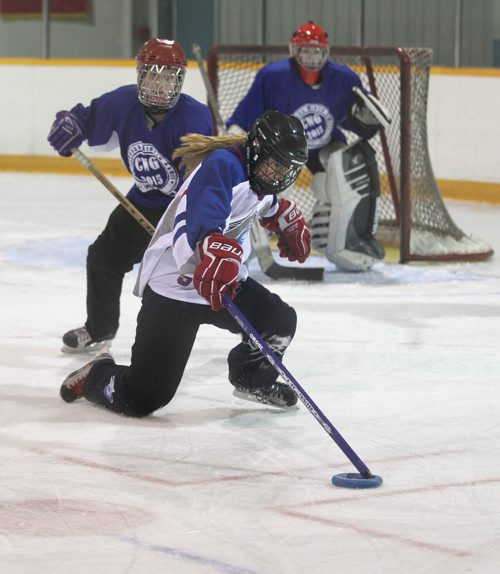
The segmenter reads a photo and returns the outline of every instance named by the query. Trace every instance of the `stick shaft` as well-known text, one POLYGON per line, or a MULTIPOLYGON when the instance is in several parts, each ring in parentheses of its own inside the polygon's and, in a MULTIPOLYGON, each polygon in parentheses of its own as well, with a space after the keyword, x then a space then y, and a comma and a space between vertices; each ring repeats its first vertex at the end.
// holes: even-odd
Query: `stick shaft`
MULTIPOLYGON (((362 475, 368 477, 372 475, 369 469, 352 449, 339 432, 326 417, 315 403, 286 368, 231 300, 225 295, 224 300, 225 307, 270 363, 274 367, 284 380, 296 393, 302 402, 362 475)), ((146 231, 153 236, 155 228, 142 214, 104 175, 83 152, 74 147, 71 154, 78 160, 114 195, 123 206, 146 231)))
POLYGON ((224 305, 227 310, 262 353, 283 379, 296 393, 301 401, 316 419, 323 428, 330 436, 362 476, 367 478, 373 476, 368 468, 345 440, 339 432, 327 418, 316 404, 291 374, 267 344, 260 336, 246 318, 226 294, 224 297, 224 305))
POLYGON ((82 151, 74 147, 71 151, 72 155, 98 179, 115 197, 132 216, 149 234, 153 235, 155 228, 143 215, 111 182, 93 163, 82 151))
POLYGON ((200 47, 198 44, 193 44, 193 53, 197 62, 207 93, 207 98, 215 118, 218 130, 218 134, 221 135, 225 133, 225 125, 220 112, 216 96, 211 83, 205 66, 200 47))

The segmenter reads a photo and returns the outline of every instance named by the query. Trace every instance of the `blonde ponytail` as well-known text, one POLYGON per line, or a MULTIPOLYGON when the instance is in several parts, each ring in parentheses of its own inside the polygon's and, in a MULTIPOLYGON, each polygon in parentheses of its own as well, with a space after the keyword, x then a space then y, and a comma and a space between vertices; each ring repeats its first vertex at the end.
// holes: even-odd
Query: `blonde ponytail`
POLYGON ((181 158, 180 167, 185 170, 185 177, 188 177, 191 172, 213 151, 217 149, 229 148, 235 145, 243 145, 246 141, 246 134, 241 135, 208 136, 200 134, 190 133, 180 138, 181 144, 174 152, 172 156, 174 159, 181 158))

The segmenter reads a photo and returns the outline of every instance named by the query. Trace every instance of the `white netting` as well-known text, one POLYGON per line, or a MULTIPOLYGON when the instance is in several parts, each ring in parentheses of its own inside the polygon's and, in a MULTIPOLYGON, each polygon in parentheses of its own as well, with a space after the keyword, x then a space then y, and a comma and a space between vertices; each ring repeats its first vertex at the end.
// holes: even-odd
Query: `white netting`
MULTIPOLYGON (((380 177, 381 197, 379 233, 382 238, 388 234, 400 241, 401 259, 462 259, 489 257, 492 248, 484 242, 466 235, 454 222, 446 209, 432 171, 427 142, 427 102, 432 50, 423 48, 337 48, 331 48, 331 57, 338 62, 349 66, 359 75, 365 87, 380 99, 391 115, 393 121, 386 130, 369 141, 375 150, 380 177)), ((249 89, 258 70, 264 64, 287 56, 287 47, 270 47, 229 46, 215 48, 209 56, 209 74, 216 93, 222 118, 226 120, 249 89)), ((304 170, 290 195, 298 204, 307 219, 311 217, 314 198, 310 190, 312 175, 308 170, 304 170)), ((349 133, 345 133, 349 142, 358 137, 349 133)))

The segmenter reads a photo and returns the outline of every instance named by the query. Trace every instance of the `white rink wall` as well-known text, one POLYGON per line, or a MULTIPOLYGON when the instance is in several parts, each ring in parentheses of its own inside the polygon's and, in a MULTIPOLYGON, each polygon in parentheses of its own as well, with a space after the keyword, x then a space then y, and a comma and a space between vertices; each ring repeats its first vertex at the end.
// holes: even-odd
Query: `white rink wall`
MULTIPOLYGON (((59 64, 44 64, 40 61, 33 64, 16 65, 0 63, 0 73, 5 81, 4 86, 11 86, 8 91, 4 89, 0 92, 0 159, 2 154, 46 156, 55 154, 47 141, 47 136, 56 113, 63 109, 69 109, 78 103, 88 104, 92 99, 121 85, 136 83, 135 63, 126 61, 105 65, 98 65, 96 60, 87 64, 76 61, 59 64)), ((184 92, 204 102, 206 101, 206 94, 201 76, 197 67, 190 63, 184 84, 184 92)), ((117 150, 99 153, 93 150, 91 155, 95 157, 120 157, 117 150)))
MULTIPOLYGON (((61 61, 13 61, 0 61, 0 72, 3 79, 3 88, 0 94, 0 163, 2 155, 50 156, 54 153, 45 139, 55 114, 59 109, 67 109, 79 102, 86 104, 93 98, 120 85, 136 82, 133 62, 105 62, 99 65, 95 62, 61 61)), ((463 70, 435 69, 431 75, 428 114, 428 134, 431 159, 436 177, 440 179, 500 183, 499 139, 500 133, 500 72, 493 70, 463 70)), ((190 62, 184 86, 185 92, 201 101, 206 101, 206 94, 200 73, 195 64, 190 62)), ((118 152, 98 153, 92 151, 92 156, 119 157, 118 152)))
POLYGON ((462 76, 459 71, 448 72, 437 69, 431 73, 430 82, 427 120, 430 155, 435 175, 439 179, 500 183, 500 71, 484 70, 465 70, 462 76))

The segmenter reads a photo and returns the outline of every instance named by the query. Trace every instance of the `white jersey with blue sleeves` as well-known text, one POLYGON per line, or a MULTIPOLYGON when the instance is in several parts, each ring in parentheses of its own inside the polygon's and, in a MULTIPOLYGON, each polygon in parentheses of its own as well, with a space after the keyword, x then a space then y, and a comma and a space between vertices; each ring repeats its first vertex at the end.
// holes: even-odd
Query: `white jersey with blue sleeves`
POLYGON ((195 290, 192 279, 197 263, 197 246, 208 234, 217 232, 236 239, 243 248, 243 263, 240 268, 239 280, 245 280, 249 273, 244 263, 251 253, 250 228, 256 218, 272 217, 276 213, 278 206, 276 195, 259 196, 251 189, 246 172, 246 161, 243 148, 237 146, 230 149, 222 149, 212 152, 184 183, 179 192, 162 217, 142 261, 134 293, 141 297, 147 284, 157 293, 168 298, 200 304, 209 304, 195 290))

